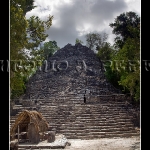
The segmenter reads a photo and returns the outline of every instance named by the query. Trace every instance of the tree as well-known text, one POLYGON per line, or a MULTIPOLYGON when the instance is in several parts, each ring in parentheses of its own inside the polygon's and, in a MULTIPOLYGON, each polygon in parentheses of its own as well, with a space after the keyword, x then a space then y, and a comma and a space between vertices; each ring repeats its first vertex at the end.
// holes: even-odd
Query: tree
POLYGON ((76 39, 75 44, 79 43, 82 44, 83 44, 83 41, 82 41, 77 38, 76 39))
MULTIPOLYGON (((20 74, 19 73, 15 71, 14 66, 15 61, 20 59, 23 60, 25 59, 24 55, 22 55, 22 50, 25 46, 27 44, 27 40, 26 35, 27 37, 26 30, 26 29, 28 25, 26 18, 24 16, 23 11, 20 6, 18 2, 21 2, 16 0, 11 0, 10 3, 10 90, 11 92, 15 90, 13 89, 19 89, 18 87, 20 87, 20 90, 19 92, 16 92, 21 94, 24 88, 23 83, 20 78, 20 74), (18 81, 17 79, 18 77, 18 81)), ((15 94, 17 95, 19 94, 15 94)))
POLYGON ((26 14, 26 13, 30 11, 36 7, 38 6, 34 6, 34 0, 11 0, 9 1, 15 5, 15 7, 20 7, 18 8, 22 9, 24 17, 26 14))
POLYGON ((30 49, 30 53, 31 57, 33 54, 34 58, 37 53, 38 49, 38 48, 43 40, 44 42, 45 40, 48 36, 48 34, 46 34, 46 30, 49 29, 52 24, 52 22, 53 16, 49 16, 47 20, 46 21, 42 21, 38 16, 32 16, 27 20, 29 25, 28 26, 27 31, 28 39, 28 43, 26 47, 29 51, 30 49))
POLYGON ((51 56, 59 49, 61 49, 57 46, 57 42, 55 41, 48 41, 50 42, 45 42, 43 47, 42 48, 44 52, 43 55, 44 53, 44 57, 47 61, 47 58, 51 56))
POLYGON ((19 51, 27 44, 27 40, 26 35, 27 37, 26 31, 27 25, 28 27, 28 23, 27 21, 23 15, 23 10, 17 5, 15 1, 11 0, 10 3, 10 13, 11 11, 10 16, 10 54, 11 58, 14 58, 18 56, 19 55, 18 51, 19 51))
MULTIPOLYGON (((131 29, 138 28, 139 28, 140 22, 140 17, 138 17, 138 15, 134 12, 130 11, 130 12, 123 13, 116 17, 118 18, 115 18, 115 22, 114 23, 110 23, 109 26, 113 28, 113 29, 112 33, 116 35, 115 42, 115 46, 119 48, 122 48, 124 44, 128 37, 129 38, 134 38, 134 34, 133 36, 131 29)), ((138 35, 136 36, 141 36, 139 35, 138 35)))
POLYGON ((108 37, 109 36, 105 33, 101 34, 99 33, 90 33, 86 34, 85 38, 86 36, 87 47, 88 47, 93 50, 97 50, 102 47, 103 47, 103 46, 105 43, 108 37))
POLYGON ((34 0, 10 0, 10 86, 11 98, 15 98, 22 94, 25 89, 25 83, 30 76, 35 72, 35 66, 30 62, 36 61, 39 57, 42 58, 43 52, 43 51, 38 48, 41 43, 41 42, 46 41, 45 40, 48 35, 46 34, 46 30, 49 29, 52 24, 52 22, 53 16, 49 16, 47 20, 45 21, 40 20, 40 18, 33 16, 28 19, 26 19, 25 15, 28 11, 32 10, 35 6, 33 4, 34 0), (24 69, 27 68, 29 69, 24 69))
POLYGON ((112 60, 115 55, 116 55, 117 51, 115 48, 116 47, 111 46, 111 44, 107 42, 106 42, 103 47, 98 49, 97 57, 103 62, 104 67, 105 71, 104 74, 105 74, 108 81, 115 87, 119 89, 122 89, 122 85, 121 87, 118 83, 119 79, 120 81, 120 76, 116 71, 112 70, 111 66, 112 64, 112 60))
POLYGON ((30 11, 36 7, 38 6, 34 6, 34 0, 19 0, 21 1, 20 5, 21 3, 21 7, 23 11, 24 17, 26 14, 26 13, 30 11))
POLYGON ((139 41, 136 40, 138 39, 132 38, 128 38, 123 46, 122 50, 121 48, 120 50, 114 58, 115 62, 117 59, 119 63, 120 59, 121 60, 120 64, 117 70, 116 70, 119 74, 120 76, 119 85, 123 86, 123 87, 125 91, 129 91, 130 95, 137 101, 139 101, 140 97, 140 54, 139 56, 140 48, 139 41))
POLYGON ((112 53, 116 52, 115 51, 111 46, 110 43, 106 42, 107 43, 104 43, 103 47, 100 48, 96 50, 98 50, 97 56, 102 60, 110 60, 111 58, 112 53))
POLYGON ((140 21, 139 23, 140 18, 133 12, 127 12, 129 13, 124 13, 117 17, 114 24, 109 24, 114 28, 113 32, 118 36, 115 39, 115 44, 118 48, 117 52, 112 58, 113 64, 112 62, 111 71, 118 75, 118 84, 123 88, 125 92, 129 92, 132 97, 137 101, 141 100, 140 99, 140 21))

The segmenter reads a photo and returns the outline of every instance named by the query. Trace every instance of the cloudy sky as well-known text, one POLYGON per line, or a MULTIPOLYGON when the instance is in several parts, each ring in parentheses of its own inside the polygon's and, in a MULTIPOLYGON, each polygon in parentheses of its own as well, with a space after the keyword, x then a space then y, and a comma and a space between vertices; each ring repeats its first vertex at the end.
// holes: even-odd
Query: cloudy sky
POLYGON ((139 0, 35 0, 35 5, 38 7, 31 11, 26 14, 27 19, 28 18, 33 15, 38 16, 43 20, 46 20, 49 15, 49 14, 53 16, 54 16, 52 23, 52 25, 48 31, 47 30, 48 38, 47 37, 46 41, 52 40, 55 40, 60 48, 64 47, 65 45, 69 43, 73 45, 75 44, 76 37, 84 42, 83 45, 86 45, 85 35, 88 33, 93 32, 103 33, 104 32, 108 34, 108 40, 106 40, 112 44, 114 43, 113 41, 115 36, 116 35, 112 34, 112 29, 113 28, 109 27, 109 24, 114 22, 115 18, 121 14, 122 13, 130 11, 136 12, 138 16, 141 16, 141 1, 139 0))

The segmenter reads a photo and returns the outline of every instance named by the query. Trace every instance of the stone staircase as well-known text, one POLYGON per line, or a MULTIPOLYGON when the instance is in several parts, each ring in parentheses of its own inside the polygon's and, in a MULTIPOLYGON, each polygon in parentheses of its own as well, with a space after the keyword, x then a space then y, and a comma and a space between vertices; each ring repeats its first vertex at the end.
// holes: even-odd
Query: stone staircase
POLYGON ((22 97, 22 102, 18 101, 18 105, 14 105, 12 111, 10 118, 10 127, 12 126, 19 112, 25 109, 30 110, 36 110, 42 113, 42 114, 49 123, 49 130, 52 130, 52 128, 56 128, 56 132, 63 134, 69 139, 79 138, 82 139, 90 139, 108 137, 125 137, 139 135, 135 129, 136 111, 131 104, 126 105, 126 98, 121 94, 122 92, 111 85, 107 80, 104 73, 104 69, 102 61, 98 58, 94 52, 85 46, 78 44, 74 46, 68 43, 65 47, 59 50, 42 65, 41 70, 37 70, 37 71, 29 80, 26 86, 26 93, 22 97), (86 95, 87 102, 85 105, 83 98, 84 94, 86 95))
MULTIPOLYGON (((49 123, 49 131, 56 127, 56 132, 62 134, 63 134, 69 139, 93 139, 98 138, 121 137, 128 137, 140 135, 135 129, 135 128, 133 121, 135 119, 131 112, 130 114, 131 109, 133 111, 132 105, 131 105, 127 107, 125 103, 125 101, 116 100, 116 101, 111 97, 104 97, 106 98, 100 97, 96 99, 99 100, 94 102, 94 99, 92 98, 87 99, 87 103, 85 105, 83 102, 83 97, 79 96, 75 96, 74 94, 62 97, 52 97, 48 99, 41 99, 35 100, 39 102, 34 106, 35 109, 37 104, 38 104, 38 110, 49 123)), ((12 116, 10 117, 10 121, 11 125, 13 124, 17 115, 16 116, 12 116)), ((22 109, 27 109, 31 110, 31 106, 29 107, 24 107, 19 105, 21 109, 17 109, 20 111, 22 109)))

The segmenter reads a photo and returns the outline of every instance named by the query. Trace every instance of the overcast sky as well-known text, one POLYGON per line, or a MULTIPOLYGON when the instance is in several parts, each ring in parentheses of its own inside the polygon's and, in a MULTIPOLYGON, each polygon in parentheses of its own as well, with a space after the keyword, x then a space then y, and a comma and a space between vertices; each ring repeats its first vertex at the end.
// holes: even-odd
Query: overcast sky
POLYGON ((31 11, 26 14, 27 19, 28 18, 33 15, 38 16, 43 20, 46 20, 49 15, 49 14, 53 16, 52 25, 48 31, 47 30, 48 38, 47 37, 46 41, 52 40, 55 40, 60 48, 64 47, 65 45, 69 43, 73 45, 75 44, 76 37, 84 42, 83 45, 86 45, 85 35, 88 33, 93 32, 97 32, 101 33, 104 32, 108 34, 108 40, 106 40, 112 44, 113 44, 115 35, 113 34, 112 33, 112 29, 109 25, 109 24, 114 22, 116 17, 125 12, 132 11, 136 13, 140 18, 141 16, 141 1, 139 0, 35 0, 35 5, 38 7, 31 11))

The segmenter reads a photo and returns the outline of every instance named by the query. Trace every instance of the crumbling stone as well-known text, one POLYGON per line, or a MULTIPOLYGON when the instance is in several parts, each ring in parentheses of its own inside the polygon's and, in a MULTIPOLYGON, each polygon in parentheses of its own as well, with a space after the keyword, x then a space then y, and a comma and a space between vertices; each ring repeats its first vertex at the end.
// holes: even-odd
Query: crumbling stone
POLYGON ((55 141, 55 131, 49 131, 48 133, 48 137, 47 142, 51 142, 50 143, 55 141))

